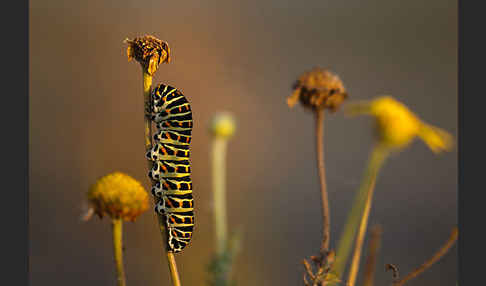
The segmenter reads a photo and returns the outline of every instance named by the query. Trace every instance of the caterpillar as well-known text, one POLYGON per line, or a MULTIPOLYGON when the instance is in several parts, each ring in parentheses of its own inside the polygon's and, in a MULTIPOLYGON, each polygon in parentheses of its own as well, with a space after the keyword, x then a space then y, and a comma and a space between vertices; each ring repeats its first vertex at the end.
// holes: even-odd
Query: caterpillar
POLYGON ((194 220, 191 172, 189 156, 190 152, 191 133, 193 125, 192 114, 190 104, 181 92, 175 88, 164 84, 159 84, 151 92, 147 115, 151 121, 155 122, 158 131, 153 137, 154 144, 146 154, 147 159, 153 161, 153 166, 148 175, 153 181, 151 192, 156 202, 155 211, 163 216, 167 230, 167 242, 168 250, 174 252, 181 252, 191 240, 194 224, 194 220))

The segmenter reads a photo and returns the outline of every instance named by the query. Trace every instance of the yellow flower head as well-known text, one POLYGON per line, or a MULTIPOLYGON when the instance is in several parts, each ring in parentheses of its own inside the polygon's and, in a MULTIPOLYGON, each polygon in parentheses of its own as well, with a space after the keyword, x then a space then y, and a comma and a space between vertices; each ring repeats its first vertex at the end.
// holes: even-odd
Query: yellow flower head
POLYGON ((401 148, 406 146, 417 136, 423 140, 433 152, 438 152, 451 149, 453 144, 451 135, 444 131, 436 127, 431 126, 423 122, 404 105, 398 101, 389 96, 383 96, 365 103, 361 103, 351 104, 348 108, 349 113, 354 114, 363 114, 372 115, 376 121, 377 133, 380 143, 386 146, 396 148, 401 148))
POLYGON ((149 197, 141 183, 129 176, 120 172, 114 172, 103 177, 97 180, 95 184, 90 189, 87 195, 89 201, 93 206, 95 212, 101 217, 106 214, 113 218, 121 218, 127 221, 133 221, 142 213, 148 209, 149 203, 149 197))
POLYGON ((216 114, 211 121, 210 127, 210 131, 214 136, 222 138, 229 138, 234 134, 236 127, 235 121, 232 115, 226 112, 222 112, 217 114, 216 114))
POLYGON ((160 40, 155 37, 150 35, 145 36, 136 38, 132 40, 126 38, 124 42, 129 44, 127 51, 128 60, 130 61, 133 58, 141 64, 143 69, 147 73, 152 76, 156 71, 160 63, 170 63, 170 50, 169 45, 165 42, 160 40))
POLYGON ((333 112, 337 110, 337 109, 347 97, 348 95, 344 86, 340 78, 335 74, 325 69, 316 67, 312 70, 301 75, 294 85, 292 95, 286 99, 288 106, 292 108, 299 100, 303 106, 312 109, 319 109, 326 108, 333 112))

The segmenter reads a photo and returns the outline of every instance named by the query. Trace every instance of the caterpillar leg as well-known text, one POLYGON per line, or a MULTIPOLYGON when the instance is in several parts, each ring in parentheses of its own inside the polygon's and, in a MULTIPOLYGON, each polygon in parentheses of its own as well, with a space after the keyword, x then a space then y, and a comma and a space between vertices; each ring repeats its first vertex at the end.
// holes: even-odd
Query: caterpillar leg
POLYGON ((162 178, 162 174, 167 172, 169 171, 165 165, 160 161, 155 161, 152 168, 148 173, 148 175, 152 180, 157 181, 161 180, 162 178))
POLYGON ((156 213, 163 215, 165 215, 166 211, 165 210, 165 204, 163 199, 162 198, 158 200, 156 204, 155 209, 156 213))
POLYGON ((154 197, 161 198, 164 190, 163 190, 161 182, 159 181, 154 184, 151 189, 151 192, 154 197))
POLYGON ((189 158, 189 149, 185 149, 182 147, 169 144, 160 143, 156 141, 156 142, 149 151, 146 152, 145 156, 148 160, 155 161, 161 161, 165 160, 172 161, 187 161, 189 158))

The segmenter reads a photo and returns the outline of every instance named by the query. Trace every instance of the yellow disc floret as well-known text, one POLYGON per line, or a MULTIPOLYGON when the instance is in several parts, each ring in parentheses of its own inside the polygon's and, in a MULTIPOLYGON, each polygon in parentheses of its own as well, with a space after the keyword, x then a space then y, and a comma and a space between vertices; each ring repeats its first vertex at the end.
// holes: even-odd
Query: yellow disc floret
POLYGON ((140 182, 129 176, 120 172, 114 172, 98 179, 94 185, 90 189, 87 195, 90 202, 93 206, 96 213, 101 217, 102 217, 106 214, 112 218, 121 218, 127 221, 133 221, 141 214, 148 209, 149 203, 149 198, 148 194, 140 182))
POLYGON ((230 137, 234 134, 236 127, 235 121, 232 115, 228 113, 224 112, 223 112, 216 114, 213 118, 210 125, 210 130, 213 135, 217 137, 225 138, 229 138, 230 137))
POLYGON ((452 137, 446 132, 436 127, 431 126, 423 122, 403 104, 389 96, 383 96, 365 103, 351 104, 347 110, 352 114, 365 114, 372 115, 376 121, 377 133, 380 143, 388 147, 397 148, 405 147, 417 136, 423 140, 433 152, 438 152, 450 149, 452 146, 452 137))

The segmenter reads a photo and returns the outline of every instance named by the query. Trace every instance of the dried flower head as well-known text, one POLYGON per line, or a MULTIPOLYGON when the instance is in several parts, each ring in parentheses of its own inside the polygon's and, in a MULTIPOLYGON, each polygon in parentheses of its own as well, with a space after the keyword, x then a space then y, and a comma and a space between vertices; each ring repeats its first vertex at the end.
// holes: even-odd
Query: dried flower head
POLYGON ((152 76, 156 71, 160 63, 170 63, 170 50, 169 45, 165 42, 158 39, 153 36, 149 35, 144 35, 146 36, 136 38, 132 40, 126 38, 124 42, 129 44, 127 51, 128 60, 130 61, 133 58, 141 64, 143 69, 147 73, 152 76))
POLYGON ((372 115, 375 119, 378 138, 379 141, 386 146, 397 148, 405 147, 416 137, 421 138, 433 152, 438 152, 452 149, 453 144, 451 135, 445 131, 436 127, 427 124, 423 122, 403 104, 389 96, 382 96, 368 102, 350 104, 348 107, 348 112, 353 115, 360 114, 372 115))
POLYGON ((221 113, 216 114, 212 119, 210 126, 210 131, 214 136, 222 138, 229 138, 234 134, 236 127, 235 121, 233 117, 230 113, 225 112, 221 112, 221 113))
POLYGON ((106 214, 112 218, 121 218, 127 221, 133 221, 141 214, 149 208, 149 198, 148 194, 141 184, 140 182, 129 176, 120 172, 114 172, 98 179, 94 185, 90 189, 87 195, 89 201, 93 206, 95 212, 101 218, 106 214))
POLYGON ((293 87, 293 92, 291 96, 287 98, 287 103, 289 107, 293 107, 299 100, 303 106, 313 109, 321 109, 326 108, 333 112, 336 111, 341 104, 348 95, 344 86, 340 78, 335 74, 325 69, 317 67, 310 71, 303 73, 296 82, 293 87))

